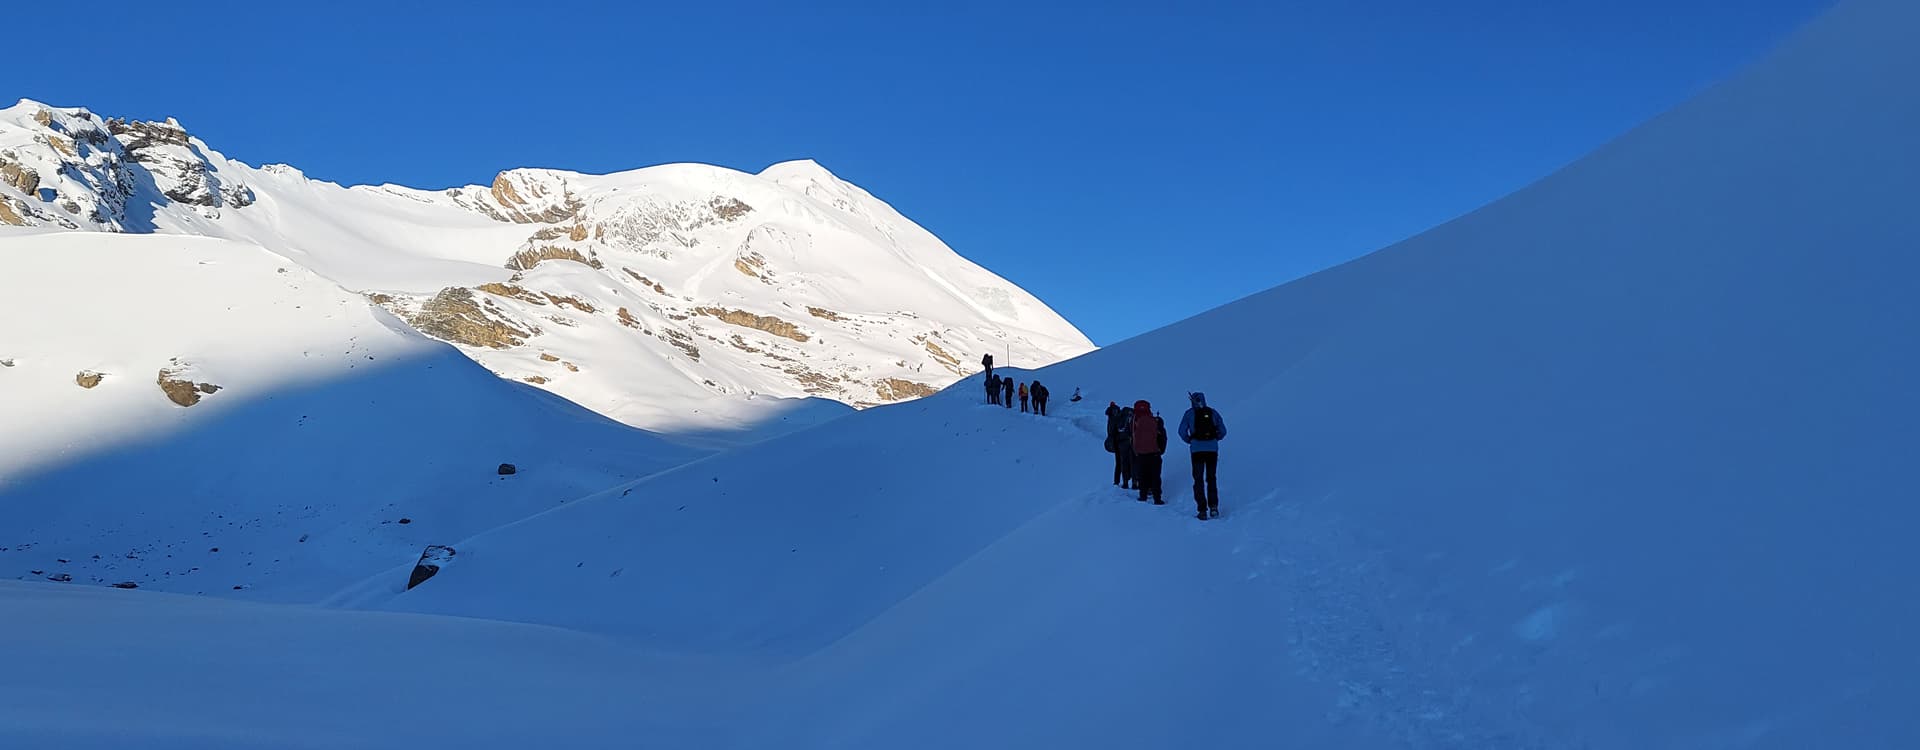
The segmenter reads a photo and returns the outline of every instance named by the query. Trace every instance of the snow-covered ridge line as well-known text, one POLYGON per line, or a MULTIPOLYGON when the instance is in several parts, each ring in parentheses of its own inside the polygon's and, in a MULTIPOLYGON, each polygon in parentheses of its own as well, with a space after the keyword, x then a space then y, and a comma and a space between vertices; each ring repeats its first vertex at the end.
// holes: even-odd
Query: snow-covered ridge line
POLYGON ((1089 340, 1033 296, 967 260, 886 204, 808 159, 776 164, 755 175, 710 165, 676 164, 597 175, 550 169, 512 169, 486 184, 431 191, 392 185, 346 187, 314 180, 289 165, 252 166, 226 158, 174 121, 131 122, 24 100, 0 112, 0 224, 91 231, 203 235, 244 241, 266 248, 387 308, 425 333, 452 343, 499 375, 550 390, 632 425, 661 428, 739 426, 763 412, 757 399, 820 398, 860 407, 926 395, 969 372, 984 351, 1039 365, 1091 350, 1089 340))

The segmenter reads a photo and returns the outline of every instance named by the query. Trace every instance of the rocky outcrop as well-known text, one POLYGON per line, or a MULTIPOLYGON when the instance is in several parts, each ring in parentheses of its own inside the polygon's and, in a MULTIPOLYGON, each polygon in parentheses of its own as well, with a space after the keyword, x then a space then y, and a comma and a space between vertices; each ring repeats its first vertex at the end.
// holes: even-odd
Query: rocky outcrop
POLYGON ((657 282, 650 280, 649 278, 630 269, 622 267, 623 271, 638 282, 643 286, 651 289, 660 294, 666 294, 667 292, 663 285, 657 282))
POLYGON ((19 211, 6 198, 0 197, 0 224, 15 226, 25 226, 26 222, 19 211))
POLYGON ((734 267, 743 274, 768 284, 772 284, 774 275, 768 267, 765 257, 756 252, 737 257, 734 262, 734 267))
POLYGON ((597 269, 604 268, 602 263, 573 248, 548 245, 526 249, 516 253, 506 262, 505 267, 512 270, 528 270, 545 261, 558 260, 575 262, 597 269))
POLYGON ((617 314, 617 318, 621 324, 630 328, 641 329, 642 326, 626 307, 620 307, 617 314))
POLYGON ((515 299, 537 305, 545 305, 546 301, 539 295, 525 288, 515 285, 496 282, 489 282, 475 288, 481 291, 498 296, 515 299))
POLYGON ((930 396, 938 393, 936 389, 926 384, 897 378, 886 378, 875 383, 876 394, 883 401, 893 401, 930 396))
POLYGON ((844 317, 838 313, 828 309, 810 306, 807 309, 808 313, 814 317, 830 321, 837 322, 844 320, 844 317))
POLYGON ((422 305, 421 310, 408 318, 408 322, 423 333, 444 340, 470 346, 501 349, 519 345, 537 332, 524 330, 492 317, 475 301, 473 290, 463 287, 448 287, 422 305))
POLYGON ((89 370, 83 370, 76 374, 75 381, 78 386, 84 389, 91 389, 97 387, 103 380, 105 374, 89 370))
POLYGON ((472 206, 498 220, 522 224, 549 224, 560 223, 576 216, 584 204, 580 199, 572 194, 563 181, 540 178, 538 172, 510 171, 499 173, 491 184, 488 193, 492 199, 491 203, 477 202, 472 206))
POLYGON ((803 343, 811 338, 801 331, 798 326, 773 316, 763 316, 741 310, 715 307, 699 307, 693 311, 698 315, 713 317, 730 324, 751 328, 803 343))
MULTIPOLYGON (((450 563, 457 553, 453 547, 442 545, 430 545, 424 549, 409 577, 406 589, 410 590, 436 575, 442 568, 450 563)), ((512 472, 503 470, 503 475, 512 472)), ((510 467, 503 463, 503 469, 510 467)))
POLYGON ((563 296, 542 292, 542 296, 557 307, 570 307, 585 313, 591 314, 596 312, 596 308, 589 303, 575 296, 563 296))
POLYGON ((189 368, 175 361, 175 366, 160 368, 156 382, 169 400, 181 407, 190 407, 199 403, 203 395, 210 395, 222 390, 221 386, 202 382, 195 382, 183 376, 189 368))
POLYGON ((664 340, 678 348, 690 358, 697 361, 701 358, 701 352, 693 342, 692 337, 680 331, 667 328, 664 332, 664 340))
POLYGON ((755 209, 736 198, 716 196, 709 200, 708 206, 716 218, 723 222, 732 222, 742 218, 755 209))
POLYGON ((34 196, 39 188, 41 178, 37 171, 11 159, 12 154, 0 153, 0 184, 5 184, 15 188, 25 195, 34 196))

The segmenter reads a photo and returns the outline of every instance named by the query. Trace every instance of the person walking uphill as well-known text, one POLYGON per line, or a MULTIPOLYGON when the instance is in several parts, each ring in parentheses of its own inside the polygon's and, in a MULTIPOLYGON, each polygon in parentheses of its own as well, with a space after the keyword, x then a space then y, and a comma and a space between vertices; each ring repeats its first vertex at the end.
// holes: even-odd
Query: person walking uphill
POLYGON ((1002 405, 1009 409, 1013 407, 1014 391, 1015 387, 1014 382, 1010 377, 1001 377, 1002 397, 1002 405))
POLYGON ((1190 446, 1197 519, 1219 518, 1219 496, 1217 484, 1218 444, 1227 435, 1224 421, 1218 411, 1208 406, 1203 392, 1190 393, 1191 406, 1183 416, 1178 428, 1179 437, 1190 446))
POLYGON ((1034 380, 1029 388, 1032 400, 1034 413, 1042 416, 1046 415, 1047 403, 1050 393, 1040 381, 1034 380))
POLYGON ((1023 382, 1018 384, 1018 396, 1021 412, 1026 414, 1029 410, 1029 390, 1027 384, 1023 382))
POLYGON ((1150 495, 1155 505, 1164 504, 1161 477, 1161 459, 1167 444, 1167 435, 1163 421, 1152 413, 1150 404, 1145 400, 1138 400, 1133 407, 1131 433, 1133 453, 1133 465, 1134 483, 1140 490, 1139 501, 1147 501, 1150 495))
POLYGON ((1114 455, 1113 484, 1124 489, 1132 489, 1132 476, 1130 435, 1127 431, 1129 413, 1111 401, 1105 413, 1108 419, 1105 446, 1106 450, 1114 455))
POLYGON ((987 375, 986 386, 987 396, 989 405, 999 405, 1001 387, 1000 378, 990 373, 987 375))

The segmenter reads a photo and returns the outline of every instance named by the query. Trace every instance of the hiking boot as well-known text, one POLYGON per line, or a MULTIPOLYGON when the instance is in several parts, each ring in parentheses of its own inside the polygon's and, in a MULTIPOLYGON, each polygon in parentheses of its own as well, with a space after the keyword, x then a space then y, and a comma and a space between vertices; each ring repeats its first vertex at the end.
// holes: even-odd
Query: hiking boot
POLYGON ((1208 514, 1205 512, 1199 512, 1196 514, 1196 518, 1203 521, 1208 519, 1208 514))
POLYGON ((1219 510, 1216 506, 1215 508, 1210 508, 1209 513, 1211 518, 1217 518, 1221 515, 1219 510))
POLYGON ((1164 500, 1156 497, 1152 502, 1152 504, 1157 505, 1165 505, 1164 500))

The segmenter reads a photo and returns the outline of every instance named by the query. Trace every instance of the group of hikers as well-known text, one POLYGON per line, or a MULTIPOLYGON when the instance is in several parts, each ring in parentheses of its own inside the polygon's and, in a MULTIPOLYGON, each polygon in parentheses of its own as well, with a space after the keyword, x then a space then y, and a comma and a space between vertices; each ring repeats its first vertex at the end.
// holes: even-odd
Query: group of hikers
MULTIPOLYGON (((1163 418, 1153 412, 1150 402, 1142 398, 1126 408, 1111 400, 1105 412, 1107 418, 1105 448, 1115 456, 1113 484, 1124 489, 1139 491, 1138 500, 1164 506, 1162 479, 1163 460, 1169 439, 1163 418)), ((1207 404, 1204 392, 1190 392, 1190 406, 1182 416, 1175 433, 1189 448, 1197 519, 1220 518, 1217 476, 1219 443, 1227 436, 1222 414, 1207 404)), ((1046 415, 1047 390, 1037 381, 1019 384, 994 374, 992 354, 983 356, 989 404, 1011 407, 1017 390, 1021 412, 1027 412, 1031 401, 1034 413, 1046 415)), ((1077 388, 1072 401, 1081 400, 1077 388)))
MULTIPOLYGON (((1127 408, 1111 401, 1107 409, 1106 449, 1116 457, 1112 483, 1124 489, 1138 489, 1140 501, 1164 504, 1162 481, 1163 457, 1169 442, 1163 418, 1153 413, 1150 403, 1143 398, 1127 408)), ((1219 442, 1227 436, 1224 420, 1218 411, 1207 404, 1204 393, 1189 393, 1190 406, 1181 418, 1176 434, 1190 449, 1196 517, 1201 520, 1219 517, 1219 498, 1217 476, 1219 442)))
POLYGON ((1017 394, 1019 408, 1022 413, 1033 413, 1046 416, 1050 392, 1037 380, 1030 383, 1017 383, 1014 379, 1001 377, 993 373, 992 354, 987 354, 982 358, 987 372, 985 384, 989 404, 1012 408, 1017 394))

